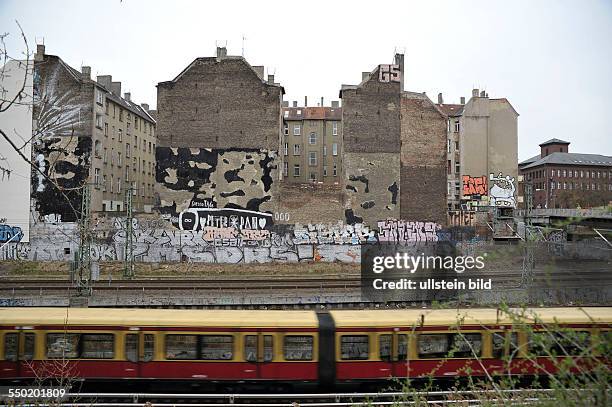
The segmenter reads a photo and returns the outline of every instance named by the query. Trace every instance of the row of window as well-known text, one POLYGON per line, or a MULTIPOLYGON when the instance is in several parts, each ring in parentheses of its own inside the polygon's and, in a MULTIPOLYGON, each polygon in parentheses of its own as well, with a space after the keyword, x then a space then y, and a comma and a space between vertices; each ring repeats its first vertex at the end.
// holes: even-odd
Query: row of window
MULTIPOLYGON (((597 184, 593 183, 592 184, 586 183, 562 182, 564 183, 558 182, 551 182, 551 190, 556 190, 554 189, 561 190, 561 189, 568 190, 590 190, 594 191, 597 190, 602 191, 602 184, 598 183, 597 184)), ((612 184, 603 184, 603 190, 612 191, 612 184)))
MULTIPOLYGON (((605 170, 582 170, 550 169, 550 176, 554 177, 563 178, 612 178, 612 170, 609 171, 605 170)), ((544 169, 528 172, 528 177, 531 179, 538 179, 547 177, 548 170, 544 169)))
MULTIPOLYGON (((294 144, 293 147, 293 155, 298 157, 301 153, 301 145, 299 144, 294 144)), ((333 157, 338 155, 338 144, 333 142, 332 147, 332 153, 333 157)), ((284 143, 284 155, 288 157, 289 147, 289 143, 284 143)), ((314 158, 316 162, 316 151, 310 151, 309 154, 310 157, 314 157, 314 158)), ((327 146, 323 146, 323 156, 327 156, 327 146)))
MULTIPOLYGON (((300 136, 301 134, 301 130, 302 126, 296 123, 293 127, 293 135, 296 136, 300 136)), ((316 144, 317 137, 317 133, 312 131, 309 135, 309 143, 312 144, 316 144)), ((337 137, 338 133, 338 122, 333 120, 332 125, 332 135, 337 137)), ((284 126, 284 135, 289 135, 289 127, 286 123, 284 126)))
MULTIPOLYGON (((165 336, 165 358, 169 360, 233 360, 235 349, 235 335, 194 335, 170 334, 165 336)), ((113 359, 115 350, 115 334, 48 333, 46 337, 46 357, 53 358, 113 359)), ((417 336, 417 353, 419 359, 463 358, 482 357, 483 341, 481 333, 424 333, 417 336)), ((557 355, 579 355, 591 347, 591 337, 589 331, 573 331, 562 333, 535 333, 528 335, 527 348, 531 354, 540 356, 557 355)), ((314 339, 312 335, 288 335, 283 338, 282 350, 284 359, 291 361, 308 361, 314 359, 314 339)), ((340 360, 368 360, 370 356, 370 335, 341 335, 340 340, 340 360)), ((258 335, 244 335, 244 357, 246 361, 272 361, 274 353, 274 340, 272 335, 263 335, 263 355, 258 360, 258 335)), ((506 352, 510 355, 518 356, 518 333, 493 332, 491 336, 492 357, 498 359, 503 357, 506 352)), ((385 362, 391 360, 394 353, 393 334, 383 334, 378 336, 378 357, 385 362)), ((6 360, 17 360, 18 350, 18 333, 7 333, 4 337, 4 356, 6 360)), ((125 357, 131 361, 138 361, 140 336, 136 334, 127 334, 125 344, 125 357)), ((408 359, 408 334, 396 334, 396 360, 402 361, 408 359)), ((154 350, 154 335, 145 333, 143 347, 144 351, 141 360, 148 361, 153 360, 154 350)), ((33 333, 25 333, 23 358, 27 360, 34 358, 35 337, 33 333)), ((602 333, 605 342, 612 340, 611 330, 602 333)))
MULTIPOLYGON (((153 135, 154 133, 154 126, 150 123, 134 114, 134 116, 131 112, 127 111, 127 122, 128 130, 131 123, 133 117, 134 121, 134 127, 137 131, 139 129, 146 133, 153 135)), ((110 114, 110 107, 112 104, 112 117, 116 118, 118 112, 120 122, 123 122, 124 113, 124 109, 120 107, 113 103, 108 103, 108 100, 105 106, 105 112, 107 116, 110 114)), ((104 93, 97 91, 96 94, 96 102, 100 105, 104 105, 104 93)))
MULTIPOLYGON (((144 138, 138 139, 138 136, 134 136, 134 153, 140 149, 144 152, 148 152, 150 155, 155 153, 156 144, 153 142, 145 140, 144 138)), ((132 151, 130 144, 126 142, 125 147, 125 151, 126 157, 129 157, 132 151)), ((99 157, 99 149, 102 143, 98 140, 94 143, 95 152, 99 157)), ((122 135, 122 131, 123 130, 119 129, 118 137, 118 141, 121 142, 123 141, 122 135)), ((108 135, 108 125, 109 124, 105 123, 104 134, 106 138, 108 135)), ((114 125, 113 128, 113 134, 112 138, 114 141, 114 125)))
MULTIPOLYGON (((299 164, 294 164, 293 169, 293 177, 297 177, 301 176, 301 168, 299 164)), ((288 175, 288 169, 289 164, 285 161, 283 164, 283 174, 286 178, 288 175)), ((332 176, 337 178, 338 173, 337 164, 333 164, 332 171, 332 176)), ((328 173, 328 168, 325 164, 323 167, 323 176, 325 177, 329 176, 328 173)), ((311 171, 309 179, 316 181, 316 173, 311 171)))
MULTIPOLYGON (((115 179, 113 174, 110 175, 110 183, 106 175, 101 175, 100 168, 94 168, 94 186, 101 189, 102 191, 119 194, 122 193, 123 181, 120 177, 115 179)), ((152 198, 154 191, 154 184, 142 182, 140 188, 137 181, 132 181, 131 186, 133 196, 138 196, 139 194, 143 197, 152 198)), ((127 178, 125 182, 129 184, 129 178, 127 178)), ((127 167, 125 171, 129 171, 129 167, 127 167)))

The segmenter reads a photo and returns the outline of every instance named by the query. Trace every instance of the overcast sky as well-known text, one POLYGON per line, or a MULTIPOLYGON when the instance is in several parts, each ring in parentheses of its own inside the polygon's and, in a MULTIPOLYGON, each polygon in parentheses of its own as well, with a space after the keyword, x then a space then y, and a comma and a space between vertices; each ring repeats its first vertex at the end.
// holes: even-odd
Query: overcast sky
POLYGON ((93 75, 111 74, 136 101, 156 105, 156 84, 173 78, 195 58, 214 55, 216 44, 227 45, 229 55, 244 55, 252 65, 264 65, 286 89, 285 100, 303 100, 306 94, 312 106, 324 96, 326 105, 337 99, 340 84, 359 84, 362 71, 369 71, 379 63, 391 63, 395 49, 405 53, 405 89, 427 93, 434 102, 441 91, 446 103, 458 103, 460 96, 470 97, 472 87, 485 89, 492 98, 507 97, 519 113, 519 159, 525 159, 539 152, 539 143, 553 137, 571 141, 570 151, 612 155, 612 126, 609 118, 608 99, 612 93, 612 1, 390 1, 219 1, 147 1, 141 0, 58 1, 0 0, 0 31, 12 33, 8 45, 10 50, 22 50, 14 19, 20 22, 31 44, 44 41, 47 53, 57 55, 77 69, 82 65, 91 65, 93 75))

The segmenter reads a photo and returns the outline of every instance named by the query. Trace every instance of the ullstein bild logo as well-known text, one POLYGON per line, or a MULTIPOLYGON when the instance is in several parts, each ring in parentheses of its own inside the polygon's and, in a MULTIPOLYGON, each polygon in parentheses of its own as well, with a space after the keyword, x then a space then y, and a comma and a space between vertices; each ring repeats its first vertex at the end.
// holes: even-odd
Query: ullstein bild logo
POLYGON ((455 255, 450 247, 440 244, 423 247, 408 247, 397 245, 372 245, 368 247, 362 248, 361 274, 362 278, 362 295, 365 299, 375 301, 421 301, 451 299, 456 297, 461 290, 492 290, 492 281, 470 273, 478 272, 485 267, 486 254, 482 256, 463 256, 455 255))

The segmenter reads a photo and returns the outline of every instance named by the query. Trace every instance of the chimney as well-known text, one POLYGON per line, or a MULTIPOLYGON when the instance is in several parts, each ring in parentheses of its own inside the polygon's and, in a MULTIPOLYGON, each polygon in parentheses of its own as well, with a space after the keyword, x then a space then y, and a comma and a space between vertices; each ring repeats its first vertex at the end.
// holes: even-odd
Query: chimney
POLYGON ((125 92, 124 95, 124 99, 128 101, 131 101, 131 93, 129 92, 125 92))
POLYGON ((141 107, 146 111, 148 112, 149 110, 149 105, 146 103, 141 103, 141 107))
POLYGON ((216 54, 217 58, 223 58, 227 56, 227 51, 226 47, 217 47, 216 54))
POLYGON ((321 99, 320 106, 323 107, 324 105, 324 97, 321 97, 321 99))
POLYGON ((274 75, 268 74, 268 78, 267 83, 273 85, 274 83, 274 75))
POLYGON ((335 100, 337 101, 332 101, 331 103, 331 107, 334 108, 339 108, 339 101, 335 100))
POLYGON ((37 49, 34 58, 35 61, 43 61, 44 59, 45 49, 45 45, 43 44, 37 44, 37 49))
POLYGON ((395 64, 399 66, 400 74, 400 91, 404 91, 404 54, 400 54, 398 53, 396 54, 395 55, 395 64))
POLYGON ((484 90, 480 92, 480 96, 483 97, 487 97, 486 93, 484 90))
POLYGON ((371 72, 362 72, 362 82, 366 80, 369 77, 370 73, 371 72))
POLYGON ((115 95, 119 97, 121 96, 121 82, 111 82, 111 92, 115 95))
POLYGON ((96 80, 97 82, 108 90, 111 90, 112 76, 110 75, 99 75, 101 76, 97 76, 96 80))
POLYGON ((438 104, 442 104, 444 103, 443 100, 443 95, 444 94, 440 93, 438 95, 438 104))
POLYGON ((476 88, 472 90, 472 97, 478 97, 479 95, 479 89, 476 88))
POLYGON ((298 105, 297 101, 293 101, 293 107, 297 107, 297 103, 298 105))
POLYGON ((264 78, 264 66, 253 66, 253 68, 257 74, 260 79, 263 80, 264 78))
POLYGON ((289 101, 282 101, 282 107, 289 107, 289 101))
POLYGON ((460 103, 461 105, 465 105, 465 97, 461 96, 463 97, 460 97, 460 103))
POLYGON ((308 106, 307 97, 306 95, 304 98, 304 107, 307 107, 308 106))
POLYGON ((91 79, 91 67, 87 66, 82 66, 81 68, 82 78, 85 79, 91 79))

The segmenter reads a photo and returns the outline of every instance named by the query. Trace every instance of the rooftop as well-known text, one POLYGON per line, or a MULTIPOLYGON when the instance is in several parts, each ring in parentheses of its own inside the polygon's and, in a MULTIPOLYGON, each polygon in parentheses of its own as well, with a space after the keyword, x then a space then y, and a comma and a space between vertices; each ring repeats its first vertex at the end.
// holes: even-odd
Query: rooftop
POLYGON ((553 138, 540 144, 539 145, 539 146, 543 146, 553 144, 565 144, 569 145, 571 143, 566 141, 565 141, 555 138, 553 138))
POLYGON ((537 160, 521 168, 524 170, 543 165, 549 165, 553 164, 564 165, 599 166, 607 166, 612 167, 612 156, 608 156, 593 154, 571 153, 565 153, 555 152, 537 160))
POLYGON ((283 107, 283 118, 286 120, 341 120, 342 116, 342 107, 283 107))
POLYGON ((444 114, 450 117, 454 117, 459 116, 463 113, 464 105, 460 104, 437 104, 437 105, 444 114))

